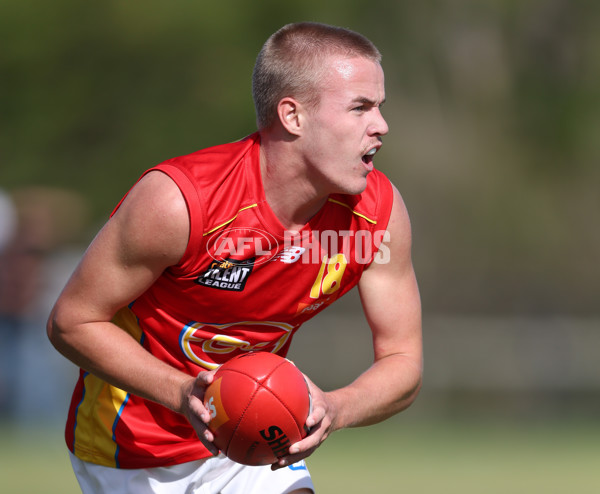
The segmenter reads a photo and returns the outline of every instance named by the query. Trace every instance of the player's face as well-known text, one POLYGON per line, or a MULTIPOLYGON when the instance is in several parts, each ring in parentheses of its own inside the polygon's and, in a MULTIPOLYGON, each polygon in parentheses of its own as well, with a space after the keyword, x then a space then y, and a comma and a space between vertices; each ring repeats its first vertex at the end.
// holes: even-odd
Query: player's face
POLYGON ((332 59, 328 76, 323 82, 319 106, 314 110, 308 113, 306 118, 307 158, 317 172, 329 193, 359 194, 366 188, 366 177, 373 168, 373 155, 381 146, 381 137, 388 132, 388 126, 379 109, 385 100, 384 75, 381 65, 365 58, 340 58, 332 59))

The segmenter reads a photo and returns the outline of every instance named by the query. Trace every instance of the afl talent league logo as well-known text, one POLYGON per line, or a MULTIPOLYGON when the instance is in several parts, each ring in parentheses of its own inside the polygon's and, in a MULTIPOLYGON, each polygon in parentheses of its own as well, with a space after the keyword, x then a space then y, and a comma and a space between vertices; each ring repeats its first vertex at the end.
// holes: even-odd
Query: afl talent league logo
POLYGON ((203 286, 231 291, 243 291, 247 280, 251 273, 254 266, 253 259, 246 259, 242 261, 233 260, 213 261, 205 272, 200 275, 196 280, 197 283, 203 286))

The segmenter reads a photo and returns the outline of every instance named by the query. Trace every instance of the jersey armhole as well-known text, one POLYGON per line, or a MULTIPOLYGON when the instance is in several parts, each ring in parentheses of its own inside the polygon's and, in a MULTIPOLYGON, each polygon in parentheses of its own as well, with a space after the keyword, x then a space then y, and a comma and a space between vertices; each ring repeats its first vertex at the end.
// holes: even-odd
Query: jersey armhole
POLYGON ((390 219, 394 198, 394 194, 392 185, 389 179, 382 173, 378 173, 377 188, 377 195, 378 201, 376 213, 377 219, 377 223, 373 227, 373 251, 374 253, 370 261, 365 268, 367 268, 373 262, 379 251, 380 246, 384 239, 388 224, 390 219))
MULTIPOLYGON (((187 207, 190 225, 190 229, 187 247, 179 263, 173 266, 174 269, 187 269, 193 265, 195 257, 194 253, 198 252, 203 242, 203 219, 205 215, 204 207, 197 190, 190 178, 182 169, 168 163, 162 163, 144 172, 138 181, 151 171, 159 171, 170 177, 175 183, 181 191, 187 207)), ((117 210, 124 199, 123 198, 113 212, 117 210)))

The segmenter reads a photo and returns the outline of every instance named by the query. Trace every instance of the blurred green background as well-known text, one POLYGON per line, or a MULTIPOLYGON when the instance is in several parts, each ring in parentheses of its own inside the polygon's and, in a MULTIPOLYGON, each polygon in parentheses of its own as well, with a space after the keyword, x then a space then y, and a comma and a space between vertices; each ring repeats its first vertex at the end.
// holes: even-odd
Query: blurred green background
MULTIPOLYGON (((266 37, 288 21, 313 20, 349 27, 367 35, 382 50, 388 100, 383 111, 391 128, 376 163, 400 189, 411 214, 414 236, 414 260, 423 300, 426 368, 423 392, 411 409, 383 425, 335 434, 308 463, 322 492, 408 491, 417 492, 598 492, 600 477, 589 469, 600 460, 597 442, 600 407, 600 256, 600 4, 591 0, 424 0, 419 2, 373 0, 280 2, 271 0, 105 2, 0 0, 0 363, 0 402, 4 423, 0 452, 0 483, 21 477, 8 492, 67 492, 74 487, 59 433, 75 373, 45 341, 44 321, 52 303, 82 251, 123 194, 146 168, 171 157, 242 137, 255 129, 250 80, 254 60, 266 37), (34 460, 39 477, 18 469, 34 460)), ((370 338, 353 292, 299 333, 291 357, 324 389, 345 384, 370 363, 370 338)))

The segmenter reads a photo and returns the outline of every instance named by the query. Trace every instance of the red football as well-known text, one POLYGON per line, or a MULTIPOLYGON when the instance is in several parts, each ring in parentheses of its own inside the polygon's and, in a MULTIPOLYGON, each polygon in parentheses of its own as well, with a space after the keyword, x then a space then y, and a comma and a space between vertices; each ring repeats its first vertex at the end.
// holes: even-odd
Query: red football
POLYGON ((211 420, 208 426, 215 436, 214 443, 224 454, 234 461, 248 465, 262 465, 275 463, 279 457, 286 455, 291 445, 306 436, 305 422, 310 410, 310 398, 307 384, 301 371, 289 360, 271 353, 260 352, 244 354, 233 358, 219 368, 211 385, 207 388, 204 400, 204 404, 211 413, 211 420))

